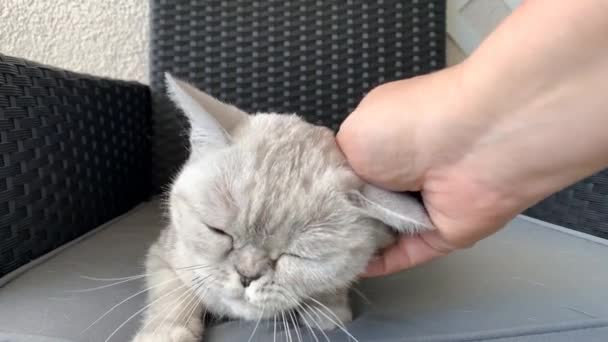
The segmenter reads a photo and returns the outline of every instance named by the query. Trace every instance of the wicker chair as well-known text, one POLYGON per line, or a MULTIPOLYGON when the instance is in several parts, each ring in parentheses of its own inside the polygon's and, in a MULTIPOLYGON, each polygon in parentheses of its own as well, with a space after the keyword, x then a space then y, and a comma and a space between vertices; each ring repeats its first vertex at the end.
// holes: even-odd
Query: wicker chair
MULTIPOLYGON (((151 86, 78 74, 0 54, 0 341, 103 341, 115 331, 111 341, 128 341, 138 325, 144 294, 140 277, 103 281, 97 278, 120 278, 143 273, 143 255, 164 224, 156 198, 187 154, 183 120, 163 96, 162 72, 169 71, 220 97, 250 111, 298 112, 311 121, 335 128, 367 90, 380 83, 430 72, 444 67, 444 1, 393 0, 291 1, 152 0, 151 86)), ((608 341, 608 242, 608 172, 602 172, 556 194, 512 221, 506 229, 471 249, 401 274, 361 282, 357 287, 368 299, 353 296, 357 315, 347 328, 360 341, 608 341)), ((210 327, 206 341, 248 341, 254 324, 223 320, 210 327)), ((273 329, 261 323, 252 341, 272 341, 273 329)), ((347 341, 342 331, 332 331, 327 334, 332 341, 347 341)), ((277 341, 286 341, 289 333, 280 329, 277 341)), ((307 329, 299 331, 304 340, 313 340, 307 329)))

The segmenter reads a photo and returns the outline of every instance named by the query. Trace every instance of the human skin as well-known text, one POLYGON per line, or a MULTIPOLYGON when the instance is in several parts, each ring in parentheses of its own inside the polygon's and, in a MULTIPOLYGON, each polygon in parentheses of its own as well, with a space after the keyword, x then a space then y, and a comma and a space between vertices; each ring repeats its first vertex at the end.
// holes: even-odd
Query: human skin
POLYGON ((463 63, 431 74, 384 84, 372 90, 344 122, 336 136, 339 144, 356 173, 371 183, 396 191, 420 191, 436 230, 404 238, 371 262, 365 276, 386 275, 423 263, 457 249, 469 247, 500 229, 515 216, 549 195, 608 166, 608 1, 596 0, 562 1, 544 0, 527 0, 519 7, 463 63))

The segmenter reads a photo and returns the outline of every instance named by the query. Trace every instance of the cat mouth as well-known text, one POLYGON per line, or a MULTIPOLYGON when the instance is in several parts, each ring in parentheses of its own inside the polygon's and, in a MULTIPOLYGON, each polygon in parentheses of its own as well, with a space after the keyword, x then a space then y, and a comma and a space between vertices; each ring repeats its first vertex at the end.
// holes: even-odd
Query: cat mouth
POLYGON ((284 302, 280 301, 270 301, 262 302, 252 301, 245 299, 242 300, 248 305, 260 311, 264 311, 268 314, 272 314, 276 313, 292 311, 296 310, 298 306, 291 303, 284 302))
POLYGON ((229 304, 235 304, 240 306, 247 307, 253 310, 270 314, 296 310, 300 302, 295 297, 292 299, 284 298, 280 295, 272 296, 262 293, 252 292, 242 289, 230 288, 232 289, 224 289, 223 294, 224 300, 229 304))

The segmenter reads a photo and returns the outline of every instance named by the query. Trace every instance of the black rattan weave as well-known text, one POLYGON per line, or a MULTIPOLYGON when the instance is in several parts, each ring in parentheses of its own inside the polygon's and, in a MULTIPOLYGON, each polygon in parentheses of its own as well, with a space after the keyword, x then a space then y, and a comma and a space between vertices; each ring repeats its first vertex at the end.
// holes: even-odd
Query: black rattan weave
POLYGON ((5 274, 127 211, 144 199, 149 189, 149 164, 150 97, 148 88, 138 84, 97 78, 64 71, 16 58, 0 55, 0 276, 5 274))
MULTIPOLYGON (((263 1, 235 0, 152 0, 151 80, 153 90, 160 94, 163 90, 163 72, 168 71, 191 82, 212 94, 251 112, 270 111, 301 114, 309 121, 336 128, 369 89, 380 83, 430 72, 444 66, 445 26, 445 1, 399 0, 340 0, 320 1, 271 0, 263 1)), ((177 114, 164 105, 162 110, 155 109, 155 138, 154 147, 157 185, 163 185, 183 160, 185 140, 181 134, 184 128, 176 118, 177 114)))
MULTIPOLYGON (((444 1, 407 0, 287 1, 152 0, 152 98, 148 87, 134 83, 104 79, 65 71, 0 54, 0 276, 44 254, 125 212, 146 198, 151 191, 158 191, 182 163, 186 155, 185 127, 181 118, 163 96, 162 72, 167 71, 192 82, 216 96, 250 111, 298 112, 311 122, 324 124, 335 129, 368 90, 379 83, 430 72, 444 66, 444 1), (150 172, 154 174, 153 184, 149 178, 150 172)), ((608 239, 608 173, 607 169, 548 198, 526 212, 530 216, 608 239)))
POLYGON ((525 214, 548 222, 577 230, 604 238, 608 238, 608 169, 594 175, 551 196, 532 208, 526 211, 525 214))

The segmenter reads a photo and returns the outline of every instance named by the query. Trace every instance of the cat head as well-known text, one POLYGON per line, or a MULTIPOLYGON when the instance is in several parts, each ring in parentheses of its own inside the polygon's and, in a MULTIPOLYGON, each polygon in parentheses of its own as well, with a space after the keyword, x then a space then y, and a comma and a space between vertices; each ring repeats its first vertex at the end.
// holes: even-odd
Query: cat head
POLYGON ((349 286, 365 268, 366 264, 376 251, 392 241, 394 231, 410 233, 431 227, 424 208, 411 197, 386 191, 366 184, 352 171, 336 143, 333 133, 327 128, 307 123, 295 115, 263 114, 250 115, 233 106, 225 104, 184 82, 167 75, 166 80, 169 95, 186 116, 190 124, 190 156, 173 183, 169 198, 170 220, 177 239, 176 247, 184 265, 204 265, 196 275, 201 279, 208 279, 209 292, 234 306, 234 313, 246 318, 258 319, 262 309, 268 315, 294 307, 297 303, 317 294, 341 290, 349 286))

